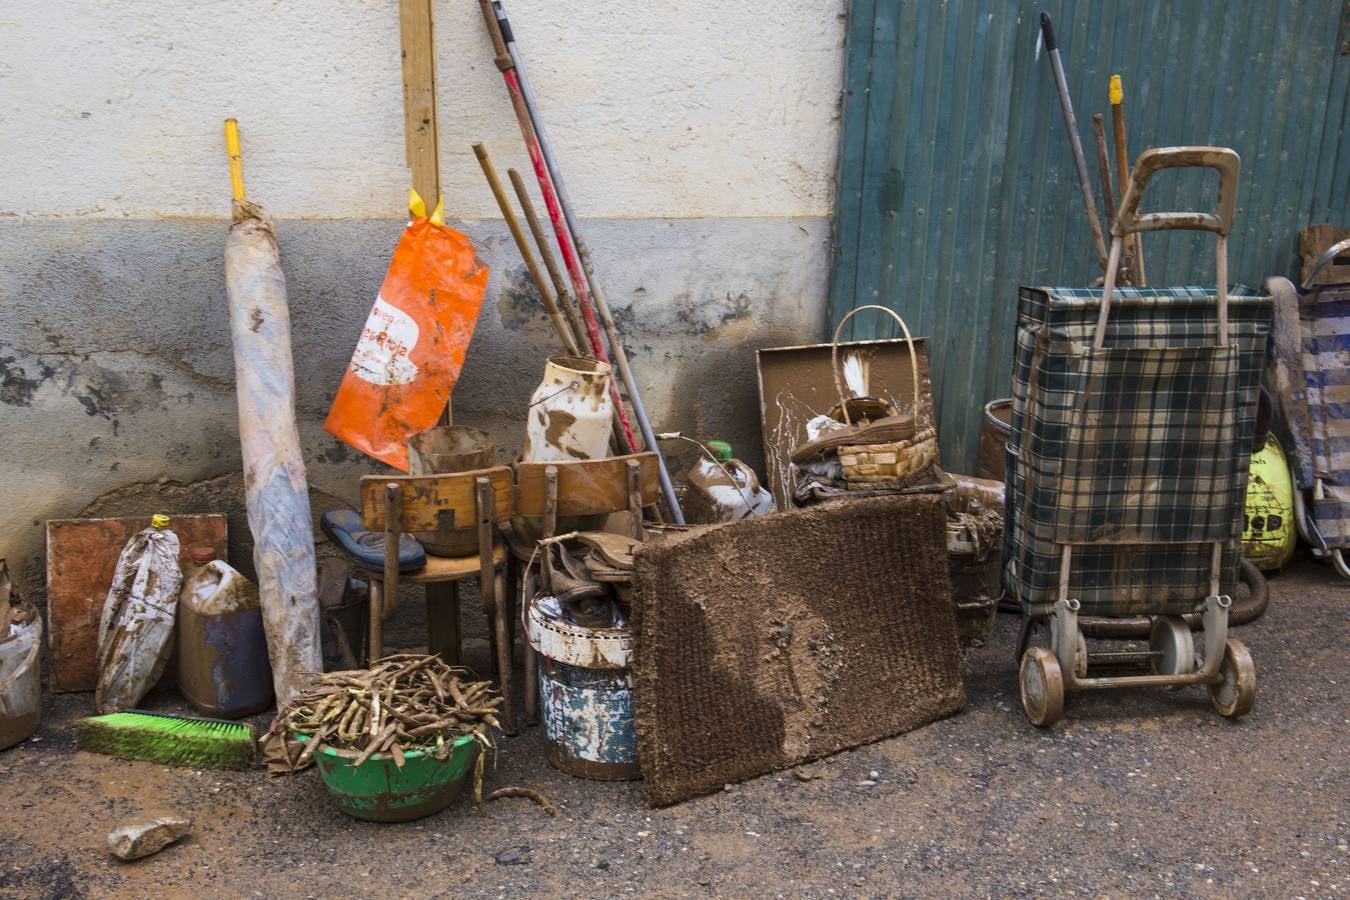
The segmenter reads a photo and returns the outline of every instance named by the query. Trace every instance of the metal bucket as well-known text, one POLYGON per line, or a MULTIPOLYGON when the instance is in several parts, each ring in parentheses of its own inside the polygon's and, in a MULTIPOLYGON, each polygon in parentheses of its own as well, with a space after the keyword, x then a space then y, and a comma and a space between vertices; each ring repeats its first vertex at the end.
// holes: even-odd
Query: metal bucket
POLYGON ((19 600, 12 606, 22 620, 22 624, 11 622, 9 633, 0 637, 0 750, 4 749, 24 741, 37 730, 41 718, 40 695, 40 667, 39 656, 42 630, 41 619, 31 602, 19 600))
MULTIPOLYGON (((418 433, 408 440, 409 474, 416 476, 457 473, 496 466, 496 444, 491 435, 479 429, 465 426, 437 426, 418 433)), ((449 528, 431 532, 415 532, 414 536, 431 555, 460 558, 478 552, 477 522, 470 522, 464 527, 449 528)))
POLYGON ((633 708, 631 663, 632 639, 627 628, 593 629, 550 620, 539 609, 536 603, 529 608, 529 637, 532 648, 540 654, 539 690, 550 763, 568 774, 595 780, 628 780, 640 778, 633 708))
POLYGON ((1006 446, 1011 435, 1012 399, 993 400, 985 406, 979 446, 978 475, 982 478, 1004 481, 1006 477, 1006 446))

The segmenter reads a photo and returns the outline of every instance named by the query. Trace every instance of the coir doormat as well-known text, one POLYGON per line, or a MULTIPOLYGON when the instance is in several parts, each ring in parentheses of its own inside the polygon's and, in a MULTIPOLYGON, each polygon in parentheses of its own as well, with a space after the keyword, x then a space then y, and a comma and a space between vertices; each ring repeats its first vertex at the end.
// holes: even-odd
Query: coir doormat
POLYGON ((918 495, 843 501, 720 526, 644 546, 637 554, 633 611, 637 644, 635 660, 635 710, 641 767, 649 803, 657 807, 715 791, 724 785, 911 730, 958 711, 964 704, 957 633, 949 587, 945 508, 941 497, 918 495))

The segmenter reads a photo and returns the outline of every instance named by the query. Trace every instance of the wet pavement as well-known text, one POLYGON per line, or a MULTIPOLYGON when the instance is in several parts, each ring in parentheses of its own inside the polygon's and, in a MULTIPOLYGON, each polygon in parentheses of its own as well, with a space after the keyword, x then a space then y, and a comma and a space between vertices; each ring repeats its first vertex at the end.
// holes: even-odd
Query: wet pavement
MULTIPOLYGON (((794 770, 769 775, 666 810, 647 809, 638 783, 586 783, 549 768, 538 728, 504 740, 488 765, 487 786, 520 785, 539 789, 560 811, 554 819, 523 798, 498 801, 476 816, 466 798, 434 817, 398 826, 358 822, 335 809, 314 771, 283 779, 114 760, 73 750, 72 721, 91 712, 92 694, 45 695, 45 721, 36 738, 0 755, 0 896, 425 896, 438 895, 865 896, 1000 895, 1321 896, 1350 894, 1350 660, 1350 586, 1327 568, 1304 561, 1272 581, 1268 616, 1236 631, 1255 659, 1259 686, 1256 710, 1241 723, 1219 719, 1203 689, 1118 691, 1073 696, 1064 721, 1046 733, 1029 726, 1019 707, 1012 650, 1018 620, 1002 614, 993 640, 966 659, 967 709, 951 719, 794 770), (147 859, 125 864, 108 855, 104 838, 118 824, 143 814, 177 814, 193 819, 191 836, 147 859)), ((412 602, 390 634, 391 646, 411 647, 423 627, 412 602)), ((161 688, 148 705, 171 706, 172 693, 161 688)), ((466 601, 465 626, 482 618, 466 601)))

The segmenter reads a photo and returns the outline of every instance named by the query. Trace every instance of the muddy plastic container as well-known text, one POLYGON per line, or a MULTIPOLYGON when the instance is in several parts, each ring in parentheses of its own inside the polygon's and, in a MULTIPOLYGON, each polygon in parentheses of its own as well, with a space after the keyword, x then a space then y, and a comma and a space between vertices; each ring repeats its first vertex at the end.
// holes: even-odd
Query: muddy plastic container
POLYGON ((428 816, 445 809, 461 794, 469 767, 475 755, 476 740, 471 734, 456 739, 446 759, 438 759, 434 752, 415 750, 404 751, 404 765, 399 769, 390 753, 376 753, 356 767, 351 764, 361 753, 324 746, 315 753, 314 759, 327 788, 342 810, 353 817, 376 822, 404 822, 428 816))
MULTIPOLYGON (((408 440, 409 474, 416 476, 456 473, 494 467, 496 463, 497 447, 491 435, 479 429, 465 426, 437 426, 418 433, 408 440)), ((449 557, 461 557, 476 554, 478 550, 477 522, 469 522, 465 527, 441 529, 433 532, 414 532, 414 536, 431 555, 449 557)))
POLYGON ((0 635, 0 750, 13 746, 29 738, 38 728, 41 717, 40 694, 40 647, 42 630, 40 617, 32 603, 18 599, 12 606, 14 614, 7 635, 0 635))
POLYGON ((628 628, 588 628, 550 619, 532 602, 529 612, 529 638, 532 648, 540 654, 538 670, 540 698, 550 764, 569 774, 595 780, 633 780, 641 777, 633 712, 632 641, 628 628))
POLYGON ((202 713, 217 718, 238 719, 271 707, 274 695, 272 673, 257 588, 227 563, 215 559, 210 547, 191 547, 190 552, 196 565, 185 581, 177 612, 178 679, 180 692, 202 713))

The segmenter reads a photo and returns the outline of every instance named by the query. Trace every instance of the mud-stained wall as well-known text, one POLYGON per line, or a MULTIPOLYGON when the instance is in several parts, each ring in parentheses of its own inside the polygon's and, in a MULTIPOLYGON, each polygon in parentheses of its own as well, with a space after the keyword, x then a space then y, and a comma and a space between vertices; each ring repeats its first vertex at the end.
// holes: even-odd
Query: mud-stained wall
MULTIPOLYGON (((245 555, 233 367, 222 268, 229 193, 220 122, 231 114, 241 119, 248 190, 277 220, 293 318, 299 421, 316 511, 355 497, 356 479, 377 466, 323 433, 321 425, 400 233, 406 189, 397 6, 379 2, 194 4, 169 17, 151 0, 113 5, 58 0, 20 6, 0 26, 0 154, 8 171, 0 208, 0 544, 27 592, 40 598, 43 520, 55 517, 217 510, 232 513, 233 556, 245 555)), ((669 5, 626 0, 606 5, 603 18, 577 0, 510 0, 509 7, 579 213, 656 428, 731 439, 741 457, 760 465, 754 348, 820 339, 823 333, 843 34, 843 0, 792 0, 771 10, 705 0, 669 5)), ((475 240, 494 274, 455 399, 455 421, 492 430, 507 462, 523 438, 523 408, 556 341, 468 146, 485 140, 501 168, 529 169, 475 3, 436 7, 442 179, 448 215, 475 240)))
MULTIPOLYGON (((222 274, 223 222, 141 221, 25 221, 0 219, 0 317, 0 477, 6 502, 0 506, 0 550, 17 565, 22 586, 35 591, 40 581, 43 519, 89 514, 139 514, 163 501, 171 512, 220 511, 242 502, 240 483, 225 477, 240 467, 231 349, 222 274)), ((657 429, 726 437, 756 467, 761 459, 754 349, 815 339, 823 325, 829 227, 825 218, 589 222, 596 259, 604 261, 611 303, 657 429)), ((379 467, 324 433, 321 426, 402 226, 399 221, 296 222, 278 223, 290 299, 298 392, 297 412, 316 509, 354 498, 358 476, 379 467)), ((525 406, 557 341, 505 230, 498 222, 464 224, 494 274, 454 400, 456 421, 492 431, 507 462, 523 440, 525 406)))

